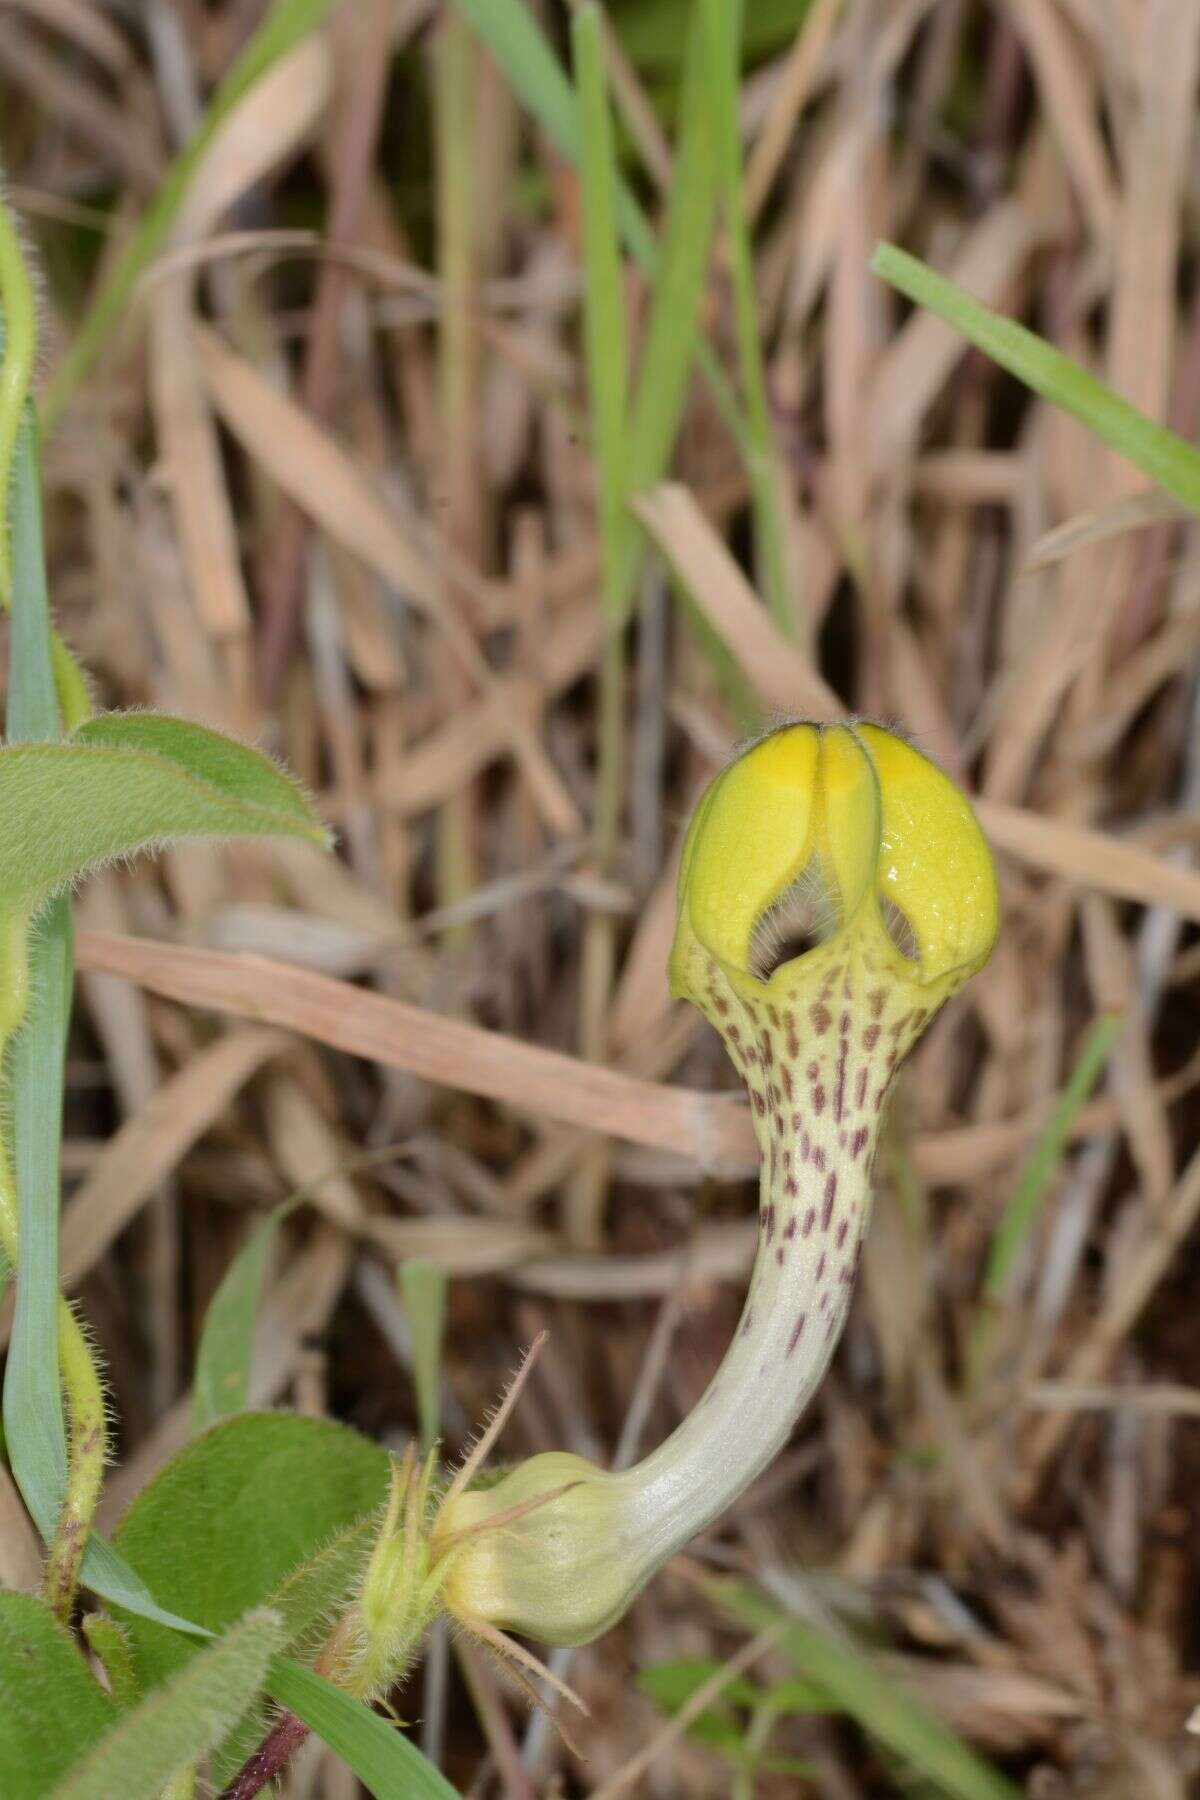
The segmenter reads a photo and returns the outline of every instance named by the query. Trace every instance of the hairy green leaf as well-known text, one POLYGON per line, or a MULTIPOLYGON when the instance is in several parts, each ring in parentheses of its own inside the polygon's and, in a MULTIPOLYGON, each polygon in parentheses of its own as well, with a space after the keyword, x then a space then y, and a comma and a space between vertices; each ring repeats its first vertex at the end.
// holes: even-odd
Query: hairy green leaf
POLYGON ((176 716, 137 711, 104 713, 87 720, 73 735, 72 742, 146 752, 163 758, 232 799, 285 819, 290 817, 306 835, 321 835, 321 829, 304 795, 292 778, 262 753, 222 733, 176 716))
MULTIPOLYGON (((286 1617, 285 1647, 308 1635, 316 1619, 346 1594, 331 1596, 340 1566, 351 1584, 357 1568, 354 1543, 344 1546, 345 1562, 340 1564, 332 1543, 381 1506, 386 1496, 389 1462, 386 1452, 346 1427, 328 1421, 288 1414, 241 1413, 218 1424, 178 1454, 133 1502, 114 1537, 115 1545, 163 1604, 213 1631, 220 1632, 253 1607, 270 1605, 286 1617), (327 1563, 318 1558, 325 1548, 332 1553, 327 1563), (306 1580, 304 1565, 318 1561, 306 1580)), ((135 1671, 144 1692, 181 1668, 199 1652, 197 1642, 141 1618, 127 1616, 135 1671)), ((258 1720, 247 1719, 219 1758, 219 1771, 228 1774, 251 1747, 258 1720)))
POLYGON ((53 1790, 53 1800, 110 1800, 119 1793, 123 1800, 157 1800, 172 1777, 198 1760, 226 1733, 244 1711, 248 1699, 263 1689, 270 1659, 280 1646, 284 1630, 277 1614, 260 1610, 233 1627, 223 1638, 202 1648, 186 1667, 127 1712, 53 1790))
POLYGON ((0 1591, 0 1788, 6 1800, 43 1800, 74 1758, 100 1739, 118 1717, 115 1704, 94 1680, 68 1632, 54 1620, 48 1609, 33 1595, 0 1591))
POLYGON ((181 837, 300 836, 322 843, 325 835, 297 786, 261 753, 202 727, 152 714, 102 715, 84 724, 70 741, 12 745, 0 750, 0 907, 31 907, 87 871, 108 861, 181 837))

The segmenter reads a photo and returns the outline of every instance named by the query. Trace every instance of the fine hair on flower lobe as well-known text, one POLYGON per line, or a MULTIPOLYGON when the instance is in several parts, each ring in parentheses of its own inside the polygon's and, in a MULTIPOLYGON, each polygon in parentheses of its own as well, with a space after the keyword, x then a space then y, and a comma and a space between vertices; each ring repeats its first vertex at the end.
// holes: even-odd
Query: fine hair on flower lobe
POLYGON ((832 893, 821 869, 819 860, 814 856, 776 899, 760 915, 753 932, 749 957, 749 970, 757 978, 764 981, 779 966, 798 957, 835 934, 842 922, 842 910, 837 896, 832 893))

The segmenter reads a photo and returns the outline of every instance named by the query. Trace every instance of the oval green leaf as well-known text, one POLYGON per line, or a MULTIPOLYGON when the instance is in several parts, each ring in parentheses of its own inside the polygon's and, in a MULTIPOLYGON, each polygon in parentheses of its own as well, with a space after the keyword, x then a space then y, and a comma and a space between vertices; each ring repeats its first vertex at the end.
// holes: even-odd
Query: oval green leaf
POLYGON ((299 836, 322 844, 327 836, 300 789, 262 753, 199 726, 153 714, 114 714, 91 719, 69 741, 17 744, 0 749, 0 908, 29 910, 94 867, 177 839, 249 836, 299 836))

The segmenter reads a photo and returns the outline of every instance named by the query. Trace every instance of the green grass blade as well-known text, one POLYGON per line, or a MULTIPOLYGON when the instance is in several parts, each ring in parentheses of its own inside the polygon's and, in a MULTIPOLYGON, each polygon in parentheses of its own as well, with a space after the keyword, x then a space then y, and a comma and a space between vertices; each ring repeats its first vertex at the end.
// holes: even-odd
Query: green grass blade
POLYGON ((1112 1013, 1099 1016, 1091 1025, 1071 1075, 1026 1162, 997 1227, 989 1251, 982 1286, 984 1300, 995 1303, 1004 1298, 1016 1259, 1032 1230, 1050 1180, 1063 1155, 1072 1126, 1101 1075, 1123 1022, 1121 1015, 1112 1013))
MULTIPOLYGON (((11 1052, 11 1119, 20 1214, 21 1257, 16 1279, 16 1307, 3 1393, 5 1447, 13 1475, 44 1538, 51 1539, 57 1522, 66 1475, 66 1442, 59 1374, 57 1321, 58 1295, 59 1153, 63 1074, 73 966, 70 900, 64 896, 44 912, 31 954, 31 999, 26 1022, 11 1052)), ((13 615, 7 729, 10 740, 35 741, 58 736, 58 720, 42 542, 36 429, 30 413, 17 443, 12 500, 13 615)), ((82 1578, 93 1591, 179 1630, 200 1630, 157 1605, 143 1583, 111 1548, 93 1534, 85 1554, 82 1578)))
POLYGON ((455 1790, 410 1740, 395 1727, 312 1671, 283 1656, 272 1661, 269 1685, 273 1697, 311 1727, 352 1769, 376 1800, 458 1800, 455 1790))
MULTIPOLYGON (((875 1660, 805 1621, 791 1619, 777 1649, 826 1694, 830 1710, 846 1715, 927 1783, 942 1800, 1020 1800, 1020 1790, 961 1741, 880 1668, 875 1660)), ((756 1631, 788 1616, 772 1600, 749 1584, 717 1581, 710 1586, 719 1603, 743 1624, 756 1631)))
MULTIPOLYGON (((716 145, 709 118, 704 35, 695 15, 687 34, 674 176, 664 225, 662 245, 629 414, 628 486, 631 493, 650 491, 663 478, 676 441, 693 364, 700 344, 700 312, 716 219, 717 179, 716 145)), ((623 607, 631 604, 645 542, 640 529, 633 525, 627 535, 621 582, 623 607)))
MULTIPOLYGON (((508 78, 518 96, 574 167, 581 163, 582 129, 576 96, 567 77, 524 0, 456 0, 460 8, 508 78)), ((622 238, 634 259, 647 275, 655 276, 659 265, 659 251, 652 228, 627 185, 621 183, 617 205, 622 238)), ((748 439, 740 410, 721 369, 706 343, 700 343, 695 354, 724 422, 742 449, 748 439)))
POLYGON ((872 270, 913 301, 935 313, 1025 385, 1070 413, 1195 514, 1200 515, 1200 453, 1189 443, 1152 420, 1030 330, 980 304, 958 286, 891 244, 878 246, 871 261, 872 270))
POLYGON ((398 1274, 400 1295, 411 1334, 413 1369, 421 1448, 427 1453, 440 1434, 440 1401, 446 1285, 445 1271, 438 1265, 427 1260, 413 1258, 401 1263, 398 1274))
POLYGON ((20 1251, 12 1338, 5 1376, 3 1409, 6 1444, 13 1475, 45 1540, 52 1539, 66 1486, 67 1452, 58 1355, 58 1305, 59 1146, 61 1133, 64 1059, 73 983, 73 953, 70 902, 63 896, 44 915, 30 952, 30 1004, 26 1022, 10 1054, 11 1114, 20 1222, 20 1251))
POLYGON ((224 1737, 265 1684, 269 1663, 283 1638, 279 1615, 263 1610, 249 1616, 201 1652, 181 1671, 131 1709, 54 1789, 53 1800, 110 1800, 119 1793, 123 1800, 157 1800, 176 1772, 189 1767, 224 1737))
MULTIPOLYGON (((14 1165, 20 1216, 21 1249, 12 1340, 5 1375, 3 1409, 7 1453, 16 1481, 44 1538, 53 1535, 65 1486, 67 1459, 57 1340, 59 1172, 63 1071, 73 969, 70 903, 65 897, 49 910, 31 950, 30 999, 25 1025, 12 1051, 10 1065, 14 1165)), ((36 426, 28 412, 17 442, 12 499, 12 635, 7 724, 8 738, 32 741, 57 737, 59 725, 50 643, 50 626, 43 551, 36 426)))
MULTIPOLYGON (((700 310, 715 221, 717 157, 709 106, 704 37, 697 14, 692 17, 685 54, 680 137, 661 254, 648 222, 625 185, 618 187, 617 216, 622 238, 633 259, 654 282, 649 319, 629 415, 628 489, 631 494, 650 490, 663 478, 676 441, 693 361, 698 365, 721 416, 748 463, 750 436, 726 377, 700 333, 700 310)), ((524 0, 458 0, 459 6, 510 81, 516 94, 573 165, 581 165, 582 125, 575 92, 524 0)), ((748 729, 755 716, 747 687, 728 652, 686 601, 686 611, 726 690, 732 692, 740 725, 748 729)), ((618 590, 623 614, 632 608, 645 547, 642 529, 631 520, 625 532, 618 590)))
POLYGON ((212 1635, 206 1628, 158 1604, 147 1586, 119 1553, 94 1531, 90 1536, 81 1571, 82 1584, 97 1595, 118 1604, 129 1612, 190 1636, 207 1637, 212 1635))
POLYGON ((1120 1014, 1103 1014, 1092 1024, 1072 1073, 1026 1162, 995 1231, 985 1267, 980 1304, 967 1344, 965 1386, 968 1395, 977 1392, 988 1370, 1000 1314, 1016 1260, 1033 1229, 1053 1172, 1061 1160, 1072 1125, 1100 1076, 1122 1024, 1120 1014))
POLYGON ((276 0, 266 18, 226 74, 209 103, 197 132, 170 166, 143 217, 89 309, 46 394, 41 414, 47 433, 56 427, 77 385, 92 367, 109 335, 125 313, 136 284, 165 241, 198 166, 229 112, 270 68, 324 20, 333 0, 276 0))
POLYGON ((244 1410, 247 1406, 256 1314, 265 1273, 278 1236, 279 1227, 304 1197, 298 1194, 276 1207, 251 1233, 230 1264, 208 1306, 197 1351, 192 1400, 192 1427, 197 1434, 227 1415, 244 1410))
POLYGON ((236 1253, 209 1302, 201 1332, 193 1381, 192 1426, 197 1434, 228 1415, 247 1409, 255 1320, 264 1278, 280 1226, 300 1207, 315 1197, 329 1180, 394 1159, 400 1146, 390 1143, 350 1157, 293 1192, 273 1209, 250 1233, 236 1253))
POLYGON ((740 366, 747 418, 746 459, 753 501, 756 560, 770 611, 782 631, 791 636, 793 622, 788 593, 779 502, 777 462, 760 332, 752 248, 743 196, 739 98, 742 7, 738 0, 698 0, 705 41, 705 58, 711 126, 716 142, 740 366))
POLYGON ((616 216, 618 184, 614 142, 605 75, 601 15, 593 0, 587 0, 572 21, 571 40, 581 123, 581 153, 585 356, 598 482, 603 601, 611 626, 623 623, 628 611, 620 588, 622 546, 626 532, 626 435, 627 341, 616 216))
POLYGON ((581 152, 582 135, 577 96, 526 0, 458 0, 458 7, 506 75, 512 87, 569 161, 578 163, 581 152))
MULTIPOLYGON (((573 166, 580 166, 582 154, 583 130, 577 94, 525 0, 457 0, 458 6, 508 78, 515 92, 573 166)), ((617 206, 622 234, 636 260, 649 271, 658 259, 653 233, 633 194, 621 183, 617 206)))

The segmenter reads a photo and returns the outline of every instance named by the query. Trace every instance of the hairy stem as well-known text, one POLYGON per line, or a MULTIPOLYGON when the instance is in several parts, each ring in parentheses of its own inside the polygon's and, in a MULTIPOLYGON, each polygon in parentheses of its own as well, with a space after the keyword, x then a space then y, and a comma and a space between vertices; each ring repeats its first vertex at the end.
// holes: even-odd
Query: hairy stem
POLYGON ((234 1780, 223 1792, 220 1800, 252 1800, 280 1775, 294 1754, 309 1736, 310 1728, 288 1711, 282 1715, 265 1739, 243 1766, 234 1780))
POLYGON ((58 1335, 61 1381, 66 1405, 68 1440, 68 1473, 60 1513, 44 1574, 44 1593, 49 1606, 64 1622, 70 1619, 89 1530, 99 1499, 108 1452, 108 1429, 101 1381, 87 1337, 64 1297, 58 1301, 58 1335))

